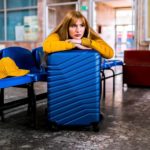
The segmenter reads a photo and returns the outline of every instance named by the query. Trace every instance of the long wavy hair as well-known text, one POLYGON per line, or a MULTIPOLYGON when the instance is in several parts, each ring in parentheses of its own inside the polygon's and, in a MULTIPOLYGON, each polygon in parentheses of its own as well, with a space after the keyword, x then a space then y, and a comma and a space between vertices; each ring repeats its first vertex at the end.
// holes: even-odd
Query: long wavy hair
POLYGON ((71 11, 69 12, 68 12, 64 18, 57 27, 53 30, 51 34, 56 33, 59 35, 60 39, 61 40, 65 41, 65 40, 69 39, 69 32, 68 30, 70 25, 76 23, 77 20, 80 19, 85 27, 85 31, 83 37, 85 37, 89 38, 94 39, 100 38, 96 32, 90 27, 88 22, 86 18, 80 13, 82 12, 76 11, 71 11))

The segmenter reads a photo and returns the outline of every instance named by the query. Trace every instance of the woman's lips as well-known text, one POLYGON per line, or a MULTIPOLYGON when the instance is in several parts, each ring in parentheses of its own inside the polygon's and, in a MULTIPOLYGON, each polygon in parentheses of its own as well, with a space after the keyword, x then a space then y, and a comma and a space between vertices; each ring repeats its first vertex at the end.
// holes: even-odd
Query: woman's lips
POLYGON ((76 37, 80 37, 82 35, 80 34, 75 34, 76 37))

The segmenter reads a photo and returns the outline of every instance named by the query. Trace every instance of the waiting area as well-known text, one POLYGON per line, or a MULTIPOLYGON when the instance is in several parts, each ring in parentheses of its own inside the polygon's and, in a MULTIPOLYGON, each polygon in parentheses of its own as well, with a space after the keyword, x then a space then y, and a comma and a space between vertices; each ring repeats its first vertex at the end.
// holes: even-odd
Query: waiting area
MULTIPOLYGON (((115 68, 115 72, 114 73, 110 67, 105 70, 102 74, 101 87, 101 92, 100 110, 105 118, 101 120, 99 126, 99 132, 94 132, 92 126, 73 127, 63 126, 55 130, 50 130, 48 121, 47 106, 47 96, 42 94, 47 92, 47 81, 45 71, 41 69, 37 70, 34 68, 30 75, 27 77, 28 74, 24 76, 17 78, 25 78, 22 80, 16 80, 16 77, 9 77, 5 79, 1 79, 1 97, 3 100, 3 102, 1 98, 1 114, 2 120, 0 123, 0 148, 3 149, 73 149, 92 149, 96 150, 103 149, 115 149, 127 149, 125 150, 135 149, 135 144, 137 149, 143 149, 148 150, 150 147, 149 141, 150 139, 149 135, 150 129, 149 125, 150 121, 148 114, 150 113, 149 111, 150 103, 149 105, 150 96, 149 98, 150 93, 149 88, 144 87, 142 88, 134 87, 122 86, 122 84, 125 80, 124 79, 124 68, 126 64, 125 63, 122 69, 122 63, 119 68, 115 68), (23 105, 16 105, 16 99, 23 100, 23 105), (26 80, 27 81, 27 87, 18 87, 18 83, 25 84, 26 80), (4 81, 11 78, 13 82, 6 82, 4 81), (31 83, 36 82, 31 87, 29 83, 31 83), (34 128, 30 127, 34 124, 34 128), (37 98, 39 101, 35 102, 37 98), (11 87, 15 85, 17 87, 11 87), (105 99, 103 96, 105 93, 105 99), (28 78, 31 80, 27 80, 28 78), (3 87, 5 90, 3 91, 3 87), (5 106, 4 101, 6 104, 5 106)), ((5 56, 9 54, 9 50, 2 54, 5 56)), ((16 46, 14 51, 17 51, 16 46)), ((34 56, 36 51, 34 49, 34 56)), ((31 61, 27 60, 31 63, 31 61)))
POLYGON ((47 112, 50 122, 49 126, 52 126, 54 123, 58 125, 93 125, 93 129, 99 130, 98 123, 102 120, 102 116, 100 108, 100 101, 102 96, 105 100, 106 84, 106 79, 113 78, 113 94, 115 91, 115 76, 122 74, 122 72, 118 74, 111 67, 123 66, 123 62, 118 60, 107 60, 102 61, 102 58, 99 53, 93 50, 92 51, 86 50, 74 50, 66 52, 61 52, 55 53, 48 55, 47 60, 47 65, 45 68, 42 61, 44 57, 44 53, 42 47, 35 48, 31 51, 25 48, 17 46, 13 46, 5 48, 0 51, 1 56, 0 67, 1 65, 0 76, 1 74, 0 85, 1 90, 0 93, 1 101, 0 105, 0 109, 2 121, 4 121, 4 113, 3 111, 13 107, 16 107, 22 104, 28 104, 28 114, 32 115, 32 120, 31 124, 36 128, 36 101, 43 98, 43 94, 48 99, 48 103, 47 112), (22 99, 17 100, 9 103, 5 103, 5 89, 12 87, 21 87, 27 89, 27 97, 22 99), (47 92, 40 95, 37 95, 34 91, 34 84, 39 81, 43 81, 47 83, 47 92), (112 73, 112 75, 105 77, 105 70, 110 70, 112 73), (103 86, 101 85, 103 80, 103 86))

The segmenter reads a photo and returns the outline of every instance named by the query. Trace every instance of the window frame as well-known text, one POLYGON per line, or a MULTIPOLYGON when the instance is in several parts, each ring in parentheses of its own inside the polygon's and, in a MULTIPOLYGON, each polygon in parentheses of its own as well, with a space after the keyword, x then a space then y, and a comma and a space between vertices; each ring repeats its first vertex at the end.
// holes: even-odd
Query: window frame
POLYGON ((145 14, 144 19, 144 35, 145 41, 150 41, 150 27, 149 29, 150 23, 150 18, 149 20, 150 14, 150 8, 149 3, 150 5, 150 0, 145 0, 144 9, 145 13, 143 14, 145 14))
MULTIPOLYGON (((37 5, 35 6, 31 6, 21 7, 11 8, 7 8, 7 0, 3 0, 4 3, 2 4, 4 4, 3 9, 0 9, 0 12, 4 13, 4 40, 0 40, 0 42, 10 42, 8 41, 12 42, 11 41, 15 42, 19 42, 15 40, 8 40, 7 33, 7 28, 8 28, 7 24, 7 20, 8 12, 19 11, 28 10, 32 10, 36 9, 36 11, 38 11, 37 7, 38 9, 37 5)), ((33 41, 28 41, 23 40, 23 41, 20 42, 31 42, 33 41)), ((38 0, 37 1, 38 3, 38 0)))

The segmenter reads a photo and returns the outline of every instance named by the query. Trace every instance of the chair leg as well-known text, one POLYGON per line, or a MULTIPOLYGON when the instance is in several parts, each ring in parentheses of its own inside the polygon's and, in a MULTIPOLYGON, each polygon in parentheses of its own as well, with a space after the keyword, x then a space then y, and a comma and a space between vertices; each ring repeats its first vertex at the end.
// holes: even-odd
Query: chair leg
POLYGON ((105 100, 106 92, 106 80, 104 71, 101 71, 102 75, 103 83, 103 100, 105 100))
POLYGON ((109 69, 112 71, 113 75, 113 95, 115 92, 115 71, 113 69, 109 69))
POLYGON ((30 94, 30 90, 29 86, 31 85, 27 85, 27 91, 28 103, 27 115, 30 115, 31 111, 31 105, 30 94))
MULTIPOLYGON (((4 88, 1 88, 0 91, 0 108, 2 106, 3 108, 4 102, 4 88)), ((1 119, 3 122, 4 120, 4 115, 3 110, 0 111, 1 119)))
POLYGON ((31 107, 31 114, 32 112, 31 116, 32 114, 32 119, 33 127, 36 128, 36 123, 37 125, 36 120, 36 98, 34 89, 34 85, 32 82, 30 85, 29 83, 28 89, 29 99, 30 103, 29 101, 30 105, 28 106, 31 107))

